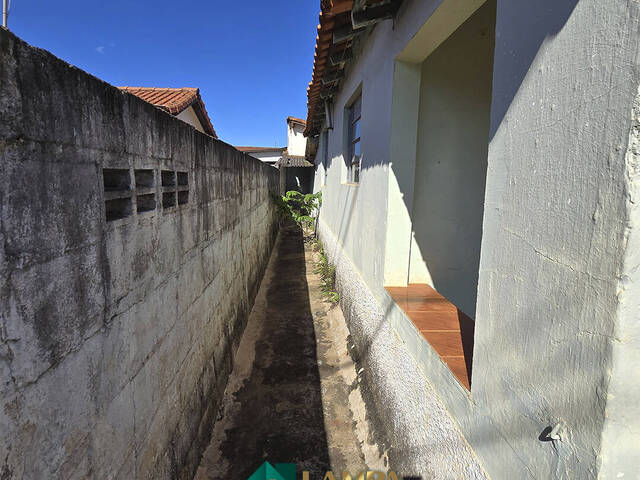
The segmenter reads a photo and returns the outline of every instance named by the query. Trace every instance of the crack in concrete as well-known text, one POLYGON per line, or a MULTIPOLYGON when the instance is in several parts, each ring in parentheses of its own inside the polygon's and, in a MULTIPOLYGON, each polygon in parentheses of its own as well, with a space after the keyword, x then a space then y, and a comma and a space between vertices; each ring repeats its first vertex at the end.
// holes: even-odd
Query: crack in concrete
POLYGON ((597 276, 585 271, 578 269, 571 265, 565 262, 559 260, 555 258, 544 252, 540 249, 534 245, 523 235, 519 233, 507 228, 503 226, 502 229, 505 232, 517 238, 525 243, 534 250, 535 253, 547 260, 551 262, 566 268, 570 270, 575 273, 585 275, 590 278, 601 281, 606 283, 610 283, 612 281, 597 276))

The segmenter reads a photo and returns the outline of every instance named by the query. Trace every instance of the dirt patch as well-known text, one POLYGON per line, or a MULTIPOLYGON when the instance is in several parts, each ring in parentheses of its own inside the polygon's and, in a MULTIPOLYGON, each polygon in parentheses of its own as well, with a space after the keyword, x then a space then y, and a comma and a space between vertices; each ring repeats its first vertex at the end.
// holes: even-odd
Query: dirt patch
POLYGON ((282 229, 237 353, 233 372, 230 378, 210 444, 203 457, 195 479, 246 480, 266 459, 272 463, 296 463, 298 472, 309 471, 311 478, 322 478, 329 468, 339 473, 345 470, 355 474, 365 468, 383 470, 385 462, 373 441, 359 389, 356 367, 348 352, 348 331, 340 309, 323 299, 320 289, 320 277, 313 273, 314 252, 303 241, 302 232, 292 226, 282 229))

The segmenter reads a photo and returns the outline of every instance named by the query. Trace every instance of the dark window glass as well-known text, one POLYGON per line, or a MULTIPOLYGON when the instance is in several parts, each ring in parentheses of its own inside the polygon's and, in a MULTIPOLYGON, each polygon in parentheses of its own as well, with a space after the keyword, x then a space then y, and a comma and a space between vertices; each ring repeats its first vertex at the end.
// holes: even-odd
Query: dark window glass
POLYGON ((348 123, 348 154, 349 176, 349 181, 355 183, 359 183, 359 178, 361 158, 361 147, 360 143, 361 127, 361 96, 359 96, 352 104, 349 108, 348 123))

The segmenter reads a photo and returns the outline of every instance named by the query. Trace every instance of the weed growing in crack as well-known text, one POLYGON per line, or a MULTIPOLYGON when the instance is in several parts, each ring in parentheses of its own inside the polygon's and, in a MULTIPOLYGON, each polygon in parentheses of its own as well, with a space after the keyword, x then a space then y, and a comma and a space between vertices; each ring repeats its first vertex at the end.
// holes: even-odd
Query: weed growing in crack
POLYGON ((324 297, 330 302, 334 304, 338 303, 339 299, 339 295, 335 290, 335 266, 331 265, 324 251, 322 244, 319 239, 314 239, 312 242, 313 249, 318 253, 318 259, 315 263, 314 273, 319 274, 321 278, 321 291, 324 297))
POLYGON ((289 191, 284 196, 274 195, 274 200, 276 203, 282 221, 293 221, 302 229, 305 243, 310 241, 313 249, 318 255, 314 268, 314 273, 319 274, 321 278, 321 291, 324 297, 330 302, 334 304, 338 303, 339 299, 339 295, 335 290, 335 266, 331 265, 323 249, 321 242, 315 236, 314 229, 319 209, 321 205, 321 192, 304 195, 296 191, 289 191))

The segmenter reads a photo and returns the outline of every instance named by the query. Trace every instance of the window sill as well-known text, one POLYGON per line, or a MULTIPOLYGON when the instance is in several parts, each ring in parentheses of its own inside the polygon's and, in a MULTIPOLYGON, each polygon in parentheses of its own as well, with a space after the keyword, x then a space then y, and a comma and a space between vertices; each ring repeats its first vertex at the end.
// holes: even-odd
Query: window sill
POLYGON ((346 186, 357 187, 361 185, 359 183, 349 182, 342 182, 342 185, 346 186))
POLYGON ((406 287, 384 287, 394 301, 404 312, 418 330, 424 339, 429 343, 459 382, 470 391, 473 345, 474 321, 462 312, 453 304, 426 284, 410 284, 406 287))

